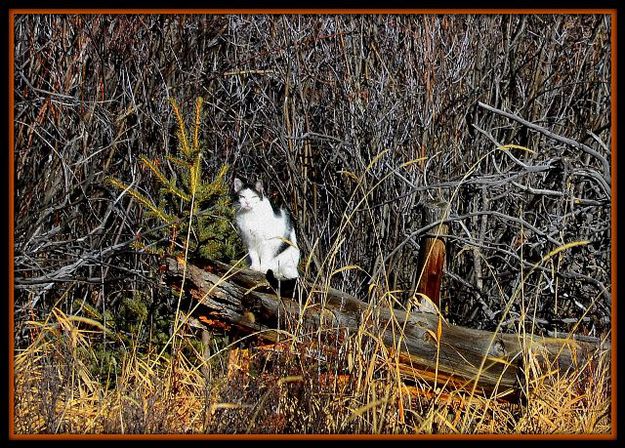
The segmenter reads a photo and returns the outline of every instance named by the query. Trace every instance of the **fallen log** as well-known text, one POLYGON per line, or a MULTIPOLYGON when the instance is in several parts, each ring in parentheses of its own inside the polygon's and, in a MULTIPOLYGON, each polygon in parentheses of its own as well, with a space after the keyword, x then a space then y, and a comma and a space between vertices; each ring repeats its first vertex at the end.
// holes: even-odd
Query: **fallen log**
POLYGON ((578 340, 574 338, 552 338, 540 336, 496 333, 448 324, 439 314, 375 307, 343 292, 332 288, 321 289, 302 280, 304 287, 315 305, 306 307, 302 310, 297 300, 277 296, 266 284, 264 276, 257 272, 216 262, 202 268, 175 258, 166 258, 162 267, 167 285, 179 290, 182 286, 187 295, 204 306, 208 314, 201 320, 208 322, 214 320, 249 334, 256 333, 263 339, 273 342, 279 341, 278 321, 281 312, 316 328, 338 328, 354 335, 362 324, 378 329, 380 338, 388 349, 397 355, 397 368, 407 379, 424 378, 440 384, 450 383, 469 391, 496 392, 501 395, 517 392, 524 387, 524 361, 529 353, 543 366, 543 372, 563 372, 584 367, 595 355, 610 356, 609 342, 578 340))

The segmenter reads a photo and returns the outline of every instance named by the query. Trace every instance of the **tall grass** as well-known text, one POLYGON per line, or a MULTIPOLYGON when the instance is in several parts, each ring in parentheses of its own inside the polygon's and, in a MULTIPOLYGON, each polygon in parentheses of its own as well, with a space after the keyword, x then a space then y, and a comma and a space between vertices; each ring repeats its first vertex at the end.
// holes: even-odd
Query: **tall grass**
POLYGON ((559 375, 556 370, 540 369, 535 355, 529 353, 525 382, 532 386, 524 400, 515 402, 438 387, 416 377, 412 386, 405 385, 395 372, 393 356, 383 347, 365 323, 358 331, 341 342, 339 354, 314 363, 315 332, 301 333, 296 345, 272 352, 251 346, 249 368, 227 374, 225 360, 228 349, 221 349, 209 360, 211 376, 202 367, 206 360, 199 354, 191 358, 179 350, 175 357, 142 352, 135 346, 129 347, 122 361, 121 373, 107 384, 95 380, 86 366, 94 356, 87 343, 94 329, 59 312, 50 322, 40 327, 39 337, 15 358, 15 433, 20 434, 47 433, 113 433, 132 434, 155 433, 379 433, 411 434, 554 433, 598 434, 611 432, 610 366, 600 357, 574 371, 559 375))
MULTIPOLYGON (((122 356, 120 373, 103 381, 95 378, 88 367, 95 357, 89 342, 107 329, 99 321, 68 315, 55 307, 45 323, 31 322, 36 335, 29 346, 15 358, 16 433, 317 433, 470 434, 497 433, 609 433, 611 429, 610 364, 600 350, 576 369, 562 374, 554 365, 545 365, 543 355, 529 345, 523 355, 523 388, 518 399, 500 398, 496 390, 489 395, 439 385, 424 377, 408 377, 398 369, 397 351, 385 346, 380 336, 384 330, 379 311, 383 308, 414 309, 413 300, 404 306, 397 296, 401 291, 389 289, 383 283, 370 285, 367 308, 355 333, 337 327, 331 315, 323 325, 312 329, 290 315, 283 316, 278 345, 263 346, 258 334, 199 350, 191 342, 198 336, 189 332, 190 315, 177 313, 171 345, 159 351, 147 351, 132 343, 122 356)), ((310 307, 322 306, 332 277, 350 269, 363 269, 356 265, 341 265, 336 255, 341 244, 350 244, 353 214, 368 207, 368 199, 379 183, 367 182, 371 170, 381 158, 382 152, 358 175, 354 174, 357 184, 332 247, 325 259, 313 285, 306 291, 299 289, 302 316, 310 307)), ((391 321, 396 347, 401 349, 404 329, 397 321, 391 321)), ((533 334, 533 328, 518 327, 519 339, 533 334)), ((369 228, 377 229, 373 217, 369 228)), ((525 295, 522 286, 516 293, 525 295)), ((504 310, 501 321, 508 317, 504 310)))

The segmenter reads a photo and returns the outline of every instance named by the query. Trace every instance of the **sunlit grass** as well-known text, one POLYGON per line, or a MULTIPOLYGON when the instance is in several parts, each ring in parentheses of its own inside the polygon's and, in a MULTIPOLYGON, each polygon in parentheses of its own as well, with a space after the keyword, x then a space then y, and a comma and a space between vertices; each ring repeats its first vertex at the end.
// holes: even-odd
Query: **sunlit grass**
POLYGON ((416 434, 439 433, 459 434, 492 433, 609 433, 611 429, 609 364, 601 357, 578 371, 561 374, 557 371, 545 372, 530 354, 532 366, 529 370, 530 394, 521 401, 509 401, 432 386, 421 380, 414 386, 407 386, 397 379, 388 352, 379 343, 373 342, 365 329, 345 343, 346 353, 333 361, 327 372, 318 374, 312 369, 297 366, 298 362, 311 359, 287 350, 271 354, 260 350, 251 350, 251 368, 228 376, 223 372, 209 380, 201 373, 201 359, 190 359, 180 352, 177 357, 160 357, 155 353, 141 355, 135 347, 127 352, 120 373, 109 389, 91 376, 85 366, 93 355, 87 348, 78 350, 90 330, 57 314, 64 331, 60 333, 55 325, 42 329, 42 336, 15 358, 15 431, 19 434, 46 433, 200 433, 220 431, 227 432, 281 432, 290 419, 307 423, 295 432, 342 433, 393 433, 416 434), (234 420, 231 431, 220 421, 234 420), (331 367, 337 372, 349 371, 349 375, 335 375, 331 367), (242 425, 256 415, 248 427, 242 425), (311 413, 309 420, 302 412, 311 413))
MULTIPOLYGON (((408 380, 399 367, 398 352, 387 347, 382 340, 383 325, 391 325, 396 347, 401 348, 406 325, 393 318, 384 324, 379 310, 398 307, 412 313, 413 303, 402 304, 396 291, 388 289, 383 281, 372 283, 359 327, 350 335, 336 329, 331 315, 319 328, 306 328, 303 319, 288 321, 279 333, 282 344, 263 350, 249 336, 243 342, 250 348, 237 348, 237 340, 223 346, 208 356, 193 350, 183 350, 186 336, 181 332, 183 318, 177 315, 174 340, 167 350, 145 352, 134 343, 126 348, 119 374, 96 380, 88 367, 96 356, 89 341, 108 329, 95 320, 69 316, 55 308, 46 323, 30 322, 37 332, 29 347, 15 357, 15 430, 17 434, 44 433, 338 433, 456 434, 527 433, 609 433, 611 429, 611 383, 609 358, 599 351, 576 370, 564 373, 539 361, 542 357, 529 343, 523 355, 523 390, 514 398, 457 389, 451 384, 437 384, 422 376, 408 380), (223 362, 233 350, 244 350, 231 357, 229 367, 223 362)), ((366 175, 382 153, 362 173, 350 176, 358 183, 350 202, 334 244, 325 258, 313 286, 300 299, 302 313, 323 301, 334 277, 363 267, 341 263, 340 246, 348 243, 352 217, 360 207, 368 207, 367 198, 378 183, 366 188, 366 175)), ((519 339, 533 333, 533 329, 519 326, 519 339)), ((516 293, 527 303, 526 291, 519 287, 516 293)), ((569 244, 550 252, 551 257, 573 245, 569 244)), ((430 335, 439 342, 441 330, 430 335)), ((310 268, 310 257, 302 263, 310 268)))

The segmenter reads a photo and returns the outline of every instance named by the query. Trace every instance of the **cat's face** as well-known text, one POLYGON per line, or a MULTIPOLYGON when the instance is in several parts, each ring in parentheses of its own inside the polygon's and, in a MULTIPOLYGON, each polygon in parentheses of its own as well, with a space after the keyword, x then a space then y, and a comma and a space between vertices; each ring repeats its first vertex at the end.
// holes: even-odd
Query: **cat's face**
POLYGON ((242 189, 238 194, 240 209, 246 211, 251 210, 263 200, 260 197, 256 192, 250 189, 242 189))
POLYGON ((237 178, 234 182, 234 189, 235 193, 238 197, 238 203, 240 211, 248 211, 254 209, 262 200, 262 184, 257 181, 255 188, 250 187, 237 178))

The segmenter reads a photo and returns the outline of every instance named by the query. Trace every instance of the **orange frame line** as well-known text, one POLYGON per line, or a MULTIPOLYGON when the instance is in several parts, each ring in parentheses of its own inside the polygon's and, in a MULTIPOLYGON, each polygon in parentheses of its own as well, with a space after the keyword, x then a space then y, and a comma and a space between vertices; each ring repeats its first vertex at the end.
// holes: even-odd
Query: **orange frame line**
POLYGON ((157 8, 153 9, 147 8, 137 8, 119 9, 109 8, 101 9, 59 8, 44 8, 40 9, 26 8, 11 8, 8 13, 13 14, 175 14, 184 15, 207 14, 244 14, 248 15, 261 14, 295 14, 300 15, 305 14, 348 15, 365 14, 369 15, 378 14, 402 14, 406 15, 413 14, 438 14, 442 15, 481 14, 495 15, 510 14, 548 14, 553 15, 582 14, 609 14, 616 17, 615 9, 603 8, 548 8, 544 9, 520 8, 503 9, 487 8, 452 8, 448 9, 424 8, 379 9, 353 8, 322 9, 316 8, 278 8, 274 9, 264 8, 235 8, 229 9, 193 8, 171 9, 157 8))

